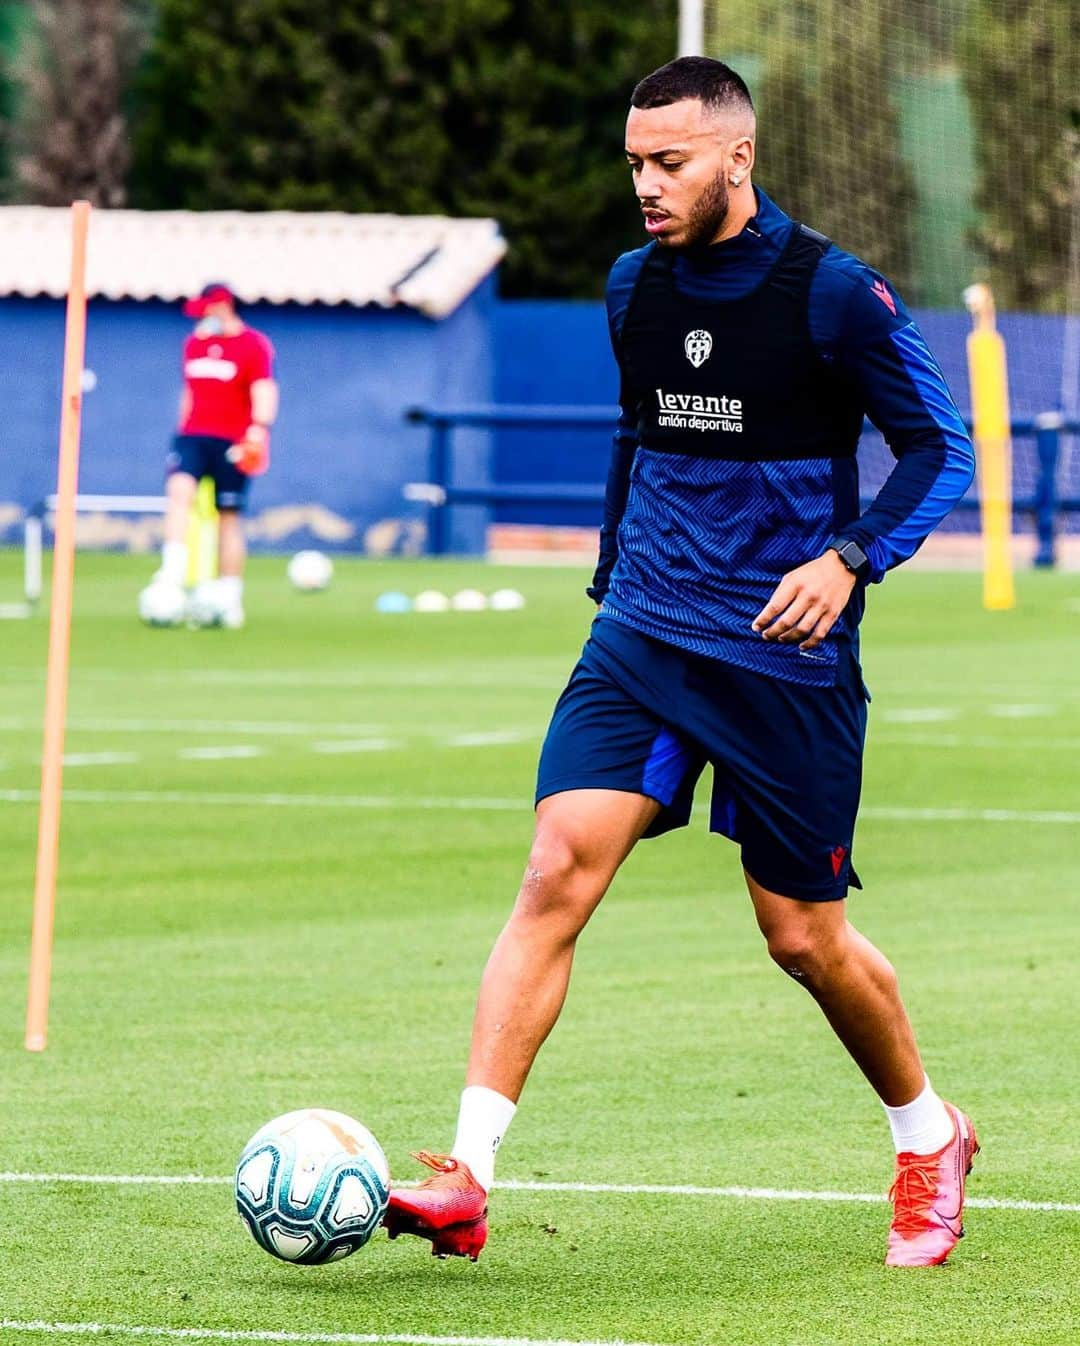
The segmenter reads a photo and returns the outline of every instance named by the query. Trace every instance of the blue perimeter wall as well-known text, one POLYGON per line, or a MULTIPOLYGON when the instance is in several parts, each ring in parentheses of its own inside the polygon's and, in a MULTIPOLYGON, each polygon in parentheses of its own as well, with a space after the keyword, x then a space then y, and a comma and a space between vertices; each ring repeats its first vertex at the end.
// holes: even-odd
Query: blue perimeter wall
MULTIPOLYGON (((270 473, 254 482, 250 525, 255 547, 294 549, 302 544, 382 553, 419 551, 424 545, 425 508, 402 500, 403 483, 428 479, 429 431, 404 421, 408 406, 498 402, 612 406, 613 423, 618 383, 602 302, 499 301, 491 278, 451 318, 437 323, 409 311, 297 305, 251 305, 245 315, 274 341, 283 396, 270 473)), ((158 494, 180 386, 180 347, 189 326, 174 303, 97 301, 90 305, 87 363, 99 382, 85 398, 81 490, 87 493, 158 494)), ((54 489, 64 306, 53 300, 3 299, 0 313, 0 539, 17 540, 22 510, 54 489)), ((609 454, 610 430, 588 432, 455 431, 455 480, 472 485, 567 482, 603 486, 609 454)), ((1008 345, 1013 415, 1029 415, 1058 406, 1063 332, 1061 318, 1006 315, 999 321, 1008 345)), ((455 508, 451 543, 457 552, 480 552, 488 521, 597 525, 598 506, 558 507, 455 508)), ((965 342, 970 323, 965 313, 926 312, 917 316, 965 414, 968 410, 965 342)), ((107 545, 155 546, 153 526, 100 519, 82 521, 84 540, 107 545)), ((861 456, 864 493, 873 493, 892 461, 878 436, 868 435, 861 456)), ((1017 493, 1029 492, 1034 454, 1029 443, 1016 445, 1017 493)), ((1080 473, 1080 453, 1075 453, 1069 475, 1080 473)), ((1079 496, 1080 482, 1065 482, 1079 496)))
MULTIPOLYGON (((497 358, 495 384, 497 402, 519 404, 611 405, 613 412, 610 430, 559 432, 499 429, 494 438, 494 478, 500 485, 551 481, 580 484, 605 483, 620 383, 609 342, 605 305, 594 301, 501 301, 495 312, 497 358)), ((565 525, 599 526, 601 511, 594 507, 570 504, 562 507, 517 505, 497 507, 494 518, 507 522, 546 522, 565 525)))
MULTIPOLYGON (((422 550, 424 508, 402 501, 402 484, 428 479, 428 431, 405 422, 405 410, 417 403, 490 402, 494 392, 493 313, 497 302, 492 278, 449 318, 437 323, 409 310, 357 309, 344 306, 250 305, 243 316, 273 340, 282 392, 281 414, 273 435, 271 469, 252 483, 250 527, 256 547, 315 545, 382 552, 422 550)), ((89 310, 86 365, 98 382, 84 397, 80 492, 160 495, 165 456, 173 432, 181 383, 181 346, 191 326, 174 303, 94 300, 89 310)), ((64 311, 59 300, 6 298, 0 305, 0 536, 16 540, 21 511, 55 490, 64 311)), ((492 436, 483 431, 457 435, 458 468, 464 480, 489 481, 492 436)), ((462 552, 482 551, 488 510, 456 509, 452 546, 462 552)), ((149 535, 116 519, 80 521, 85 540, 123 545, 149 535)))

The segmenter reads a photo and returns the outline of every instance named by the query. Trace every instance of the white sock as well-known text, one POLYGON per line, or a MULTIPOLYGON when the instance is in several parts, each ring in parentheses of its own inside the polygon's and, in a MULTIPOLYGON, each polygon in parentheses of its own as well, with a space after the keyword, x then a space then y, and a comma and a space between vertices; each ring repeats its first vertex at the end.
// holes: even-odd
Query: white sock
POLYGON ((924 1089, 912 1102, 897 1108, 884 1105, 897 1153, 904 1152, 925 1155, 938 1152, 953 1138, 954 1124, 944 1104, 932 1087, 928 1078, 924 1076, 924 1089))
POLYGON ((490 1190, 494 1181, 495 1157, 504 1135, 516 1111, 516 1104, 498 1092, 482 1086, 466 1086, 461 1096, 457 1129, 451 1155, 468 1166, 485 1191, 490 1190))
POLYGON ((223 603, 241 603, 243 590, 243 579, 238 576, 223 576, 217 580, 219 594, 223 603))
POLYGON ((161 572, 164 578, 171 583, 183 586, 186 582, 188 565, 188 549, 185 542, 168 542, 163 543, 161 572))

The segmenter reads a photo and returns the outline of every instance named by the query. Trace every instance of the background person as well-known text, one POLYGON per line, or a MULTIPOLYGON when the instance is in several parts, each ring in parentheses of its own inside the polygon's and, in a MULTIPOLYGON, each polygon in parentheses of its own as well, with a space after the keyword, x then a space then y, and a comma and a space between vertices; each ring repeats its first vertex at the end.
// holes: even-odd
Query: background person
POLYGON ((183 345, 183 389, 177 433, 167 460, 166 510, 161 566, 151 583, 173 594, 184 589, 188 573, 188 525, 199 481, 205 476, 213 479, 219 520, 219 577, 200 591, 200 609, 227 628, 243 626, 243 579, 247 552, 242 516, 251 476, 265 472, 269 464, 270 430, 278 412, 279 394, 273 371, 274 349, 266 335, 245 324, 237 313, 234 294, 226 284, 212 283, 184 305, 183 313, 197 324, 183 345))
POLYGON ((887 1264, 921 1267, 943 1261, 960 1238, 965 1176, 978 1147, 970 1120, 930 1086, 891 965, 846 919, 847 888, 861 886, 851 863, 868 700, 857 656, 865 585, 910 556, 965 492, 975 471, 972 446, 936 362, 897 295, 881 275, 786 215, 752 184, 757 120, 745 82, 723 63, 693 56, 672 62, 638 84, 626 125, 626 152, 650 244, 617 260, 608 284, 608 314, 621 380, 621 413, 608 485, 600 560, 590 593, 600 605, 585 651, 555 709, 539 765, 535 838, 517 901, 484 970, 452 1154, 417 1156, 437 1172, 416 1189, 392 1190, 387 1230, 429 1238, 436 1254, 476 1257, 484 1245, 495 1156, 536 1055, 562 1010, 578 936, 637 840, 688 824, 696 781, 707 763, 714 767, 711 828, 738 842, 751 903, 772 959, 810 993, 885 1107, 897 1153, 887 1264), (865 414, 881 429, 899 462, 869 508, 860 514, 856 452, 865 414))

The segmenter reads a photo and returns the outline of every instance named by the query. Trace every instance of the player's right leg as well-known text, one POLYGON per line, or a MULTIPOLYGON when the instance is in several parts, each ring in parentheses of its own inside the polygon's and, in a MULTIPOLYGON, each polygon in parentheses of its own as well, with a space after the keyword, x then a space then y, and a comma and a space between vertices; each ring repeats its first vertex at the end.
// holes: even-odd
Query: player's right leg
MULTIPOLYGON (((169 474, 166 483, 166 510, 164 524, 164 542, 166 546, 179 544, 185 547, 190 513, 194 503, 198 484, 197 478, 189 472, 178 470, 169 474)), ((186 567, 183 574, 174 574, 173 578, 181 580, 186 576, 186 567)))
POLYGON ((477 1257, 486 1239, 487 1191, 493 1180, 495 1153, 538 1051, 557 1020, 566 995, 576 942, 623 860, 660 811, 659 803, 642 795, 610 790, 571 790, 545 798, 538 806, 534 840, 512 913, 495 944, 483 974, 475 1016, 463 1111, 453 1156, 418 1154, 437 1173, 415 1189, 394 1188, 385 1222, 392 1238, 406 1232, 431 1239, 434 1254, 477 1257))
POLYGON ((174 438, 166 463, 166 506, 161 576, 171 582, 184 586, 187 576, 187 541, 189 517, 194 504, 199 481, 207 469, 205 436, 177 434, 174 438))
POLYGON ((431 1240, 436 1255, 478 1256, 486 1238, 487 1193, 493 1182, 495 1155, 536 1055, 558 1017, 564 1001, 578 937, 621 864, 640 837, 687 823, 694 784, 703 766, 700 757, 624 691, 603 666, 591 642, 557 706, 540 761, 535 837, 514 908, 492 951, 481 982, 467 1076, 452 1155, 420 1155, 437 1172, 417 1189, 393 1188, 385 1222, 392 1237, 409 1232, 431 1240))
POLYGON ((139 597, 140 615, 156 624, 171 625, 180 621, 186 609, 185 590, 188 568, 187 527, 202 469, 202 446, 198 436, 176 435, 166 462, 166 504, 161 564, 139 597))

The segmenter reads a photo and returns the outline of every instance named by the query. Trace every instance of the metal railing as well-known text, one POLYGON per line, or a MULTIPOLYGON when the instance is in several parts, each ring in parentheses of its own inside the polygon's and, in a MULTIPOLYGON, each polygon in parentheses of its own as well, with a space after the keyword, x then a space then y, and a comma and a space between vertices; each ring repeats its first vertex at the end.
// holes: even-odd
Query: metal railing
MULTIPOLYGON (((460 428, 555 430, 560 431, 614 429, 619 409, 603 405, 476 404, 444 407, 416 406, 407 412, 408 421, 429 427, 428 481, 406 485, 405 498, 427 505, 429 550, 437 556, 448 552, 451 533, 450 512, 455 505, 586 505, 602 507, 604 486, 554 481, 508 484, 463 484, 455 481, 454 434, 460 428)), ((1080 421, 1068 420, 1057 412, 1049 412, 1011 422, 1012 440, 1035 440, 1038 467, 1033 493, 1013 499, 1013 511, 1033 514, 1038 542, 1035 566, 1053 567, 1058 515, 1065 511, 1080 511, 1080 498, 1059 497, 1057 484, 1062 434, 1080 434, 1080 421)), ((978 497, 965 497, 955 508, 965 510, 979 509, 978 497)), ((868 421, 864 429, 878 433, 868 421)))

